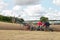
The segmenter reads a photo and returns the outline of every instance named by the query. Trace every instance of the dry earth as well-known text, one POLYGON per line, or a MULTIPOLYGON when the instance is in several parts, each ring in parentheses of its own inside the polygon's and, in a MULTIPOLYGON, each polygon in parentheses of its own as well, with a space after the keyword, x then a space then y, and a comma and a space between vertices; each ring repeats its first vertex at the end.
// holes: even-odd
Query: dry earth
POLYGON ((0 29, 7 30, 12 30, 10 29, 14 30, 18 30, 22 27, 24 26, 20 24, 10 23, 4 22, 0 22, 0 29))
POLYGON ((0 30, 0 40, 60 40, 60 32, 45 32, 41 31, 43 32, 39 31, 27 31, 15 30, 0 30))
MULTIPOLYGON (((14 23, 4 23, 4 22, 0 22, 0 29, 2 29, 2 30, 0 30, 0 40, 60 40, 60 32, 44 32, 44 31, 41 32, 41 31, 22 31, 18 29, 22 28, 22 25, 21 24, 14 24, 14 23), (5 29, 13 29, 13 30, 5 30, 5 29), (4 29, 4 30, 3 29, 4 29), (14 30, 15 29, 15 30, 14 30)), ((51 27, 52 27, 58 30, 60 30, 60 25, 51 25, 51 27)))
MULTIPOLYGON (((0 29, 5 30, 12 30, 10 29, 15 30, 25 29, 22 27, 25 27, 21 24, 18 24, 12 23, 0 22, 0 29)), ((59 30, 60 32, 60 25, 51 25, 50 28, 51 26, 54 30, 58 31, 59 30)))

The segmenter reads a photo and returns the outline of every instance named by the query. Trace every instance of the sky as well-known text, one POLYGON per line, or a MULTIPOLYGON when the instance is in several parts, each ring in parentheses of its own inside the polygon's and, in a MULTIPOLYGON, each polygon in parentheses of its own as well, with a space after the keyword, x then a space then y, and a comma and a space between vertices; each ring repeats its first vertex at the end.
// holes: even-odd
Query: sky
POLYGON ((0 0, 0 15, 9 16, 15 17, 22 18, 25 20, 39 20, 41 16, 44 16, 49 18, 49 20, 60 20, 60 0, 0 0))

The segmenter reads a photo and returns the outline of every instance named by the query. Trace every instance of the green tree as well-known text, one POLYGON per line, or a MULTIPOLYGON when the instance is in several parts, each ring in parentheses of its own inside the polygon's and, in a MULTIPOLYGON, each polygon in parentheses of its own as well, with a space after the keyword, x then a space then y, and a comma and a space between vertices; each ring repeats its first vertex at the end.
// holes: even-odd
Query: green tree
POLYGON ((11 19, 13 17, 9 17, 0 15, 0 21, 7 22, 12 22, 11 19))
POLYGON ((24 21, 24 19, 22 18, 15 18, 15 22, 18 23, 23 23, 24 21))
POLYGON ((22 18, 19 19, 20 18, 8 17, 8 16, 2 16, 2 15, 0 15, 0 21, 3 21, 3 22, 12 22, 12 20, 13 18, 15 19, 13 20, 15 24, 17 20, 19 23, 23 23, 24 22, 24 19, 22 18), (14 21, 15 20, 15 21, 14 21))
POLYGON ((45 22, 49 21, 48 20, 48 18, 47 17, 43 17, 43 15, 40 19, 40 21, 45 22))
POLYGON ((21 18, 19 19, 20 23, 23 23, 25 21, 23 20, 25 19, 21 18))

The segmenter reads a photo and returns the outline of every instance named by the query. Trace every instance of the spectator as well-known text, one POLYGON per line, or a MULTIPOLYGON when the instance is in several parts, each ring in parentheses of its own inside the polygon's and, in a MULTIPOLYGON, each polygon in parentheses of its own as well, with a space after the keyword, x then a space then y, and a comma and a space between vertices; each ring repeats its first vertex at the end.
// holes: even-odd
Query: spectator
POLYGON ((37 30, 41 30, 42 25, 42 21, 39 21, 37 24, 38 27, 37 30))
POLYGON ((45 24, 45 29, 48 30, 50 25, 50 23, 49 22, 45 22, 44 26, 45 24))

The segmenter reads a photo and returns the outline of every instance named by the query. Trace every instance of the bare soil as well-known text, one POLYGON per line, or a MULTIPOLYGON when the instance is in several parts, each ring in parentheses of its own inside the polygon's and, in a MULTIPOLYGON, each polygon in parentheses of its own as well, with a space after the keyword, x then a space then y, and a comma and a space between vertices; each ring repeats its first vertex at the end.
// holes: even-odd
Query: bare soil
MULTIPOLYGON (((0 22, 0 30, 18 30, 26 28, 21 24, 10 23, 4 22, 0 22)), ((60 31, 60 25, 51 25, 50 27, 57 31, 60 31)))
POLYGON ((15 30, 0 30, 0 40, 60 40, 60 32, 50 32, 38 31, 27 31, 15 30))

